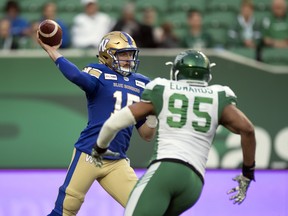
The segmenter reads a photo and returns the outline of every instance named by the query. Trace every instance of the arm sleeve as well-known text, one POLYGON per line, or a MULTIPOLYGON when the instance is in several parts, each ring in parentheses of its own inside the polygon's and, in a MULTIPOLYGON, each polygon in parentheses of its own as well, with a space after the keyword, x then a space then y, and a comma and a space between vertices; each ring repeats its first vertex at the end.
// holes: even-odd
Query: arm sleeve
POLYGON ((97 144, 99 147, 104 149, 107 148, 116 135, 120 130, 125 128, 136 123, 136 121, 129 107, 126 106, 118 112, 112 115, 104 124, 100 132, 97 140, 97 144))
POLYGON ((86 92, 90 93, 97 87, 97 83, 98 83, 96 78, 86 73, 81 72, 76 65, 75 65, 69 61, 65 58, 63 57, 59 57, 55 62, 55 63, 64 76, 73 83, 80 87, 82 89, 86 92))

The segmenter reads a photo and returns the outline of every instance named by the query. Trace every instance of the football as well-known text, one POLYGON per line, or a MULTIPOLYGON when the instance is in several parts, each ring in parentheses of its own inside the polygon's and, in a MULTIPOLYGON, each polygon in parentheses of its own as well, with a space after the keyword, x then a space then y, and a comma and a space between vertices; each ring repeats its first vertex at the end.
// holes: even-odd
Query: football
POLYGON ((42 21, 39 25, 38 29, 39 39, 44 43, 51 46, 60 46, 62 41, 62 30, 58 23, 52 20, 47 19, 47 20, 42 21))

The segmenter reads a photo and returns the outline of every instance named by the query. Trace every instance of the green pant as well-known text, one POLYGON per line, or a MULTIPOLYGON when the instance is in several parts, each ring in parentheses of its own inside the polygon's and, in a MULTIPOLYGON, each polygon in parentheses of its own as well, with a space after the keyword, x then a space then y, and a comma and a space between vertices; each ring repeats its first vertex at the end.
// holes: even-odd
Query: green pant
POLYGON ((179 215, 194 205, 200 197, 203 185, 200 179, 192 169, 180 163, 161 161, 163 162, 158 162, 150 166, 148 170, 138 182, 131 194, 125 210, 125 216, 132 216, 130 215, 139 216, 166 216, 179 215))

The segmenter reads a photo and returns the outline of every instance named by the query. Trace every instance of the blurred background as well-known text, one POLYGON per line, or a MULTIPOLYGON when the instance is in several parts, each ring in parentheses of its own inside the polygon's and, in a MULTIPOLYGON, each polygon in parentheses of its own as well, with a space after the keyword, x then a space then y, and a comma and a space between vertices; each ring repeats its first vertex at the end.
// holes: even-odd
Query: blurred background
MULTIPOLYGON (((287 1, 283 0, 152 0, 136 0, 132 1, 116 0, 59 0, 55 1, 39 0, 10 1, 0 0, 0 66, 0 204, 0 216, 34 216, 47 215, 53 207, 58 190, 64 179, 66 169, 69 164, 74 143, 87 123, 86 118, 87 112, 84 92, 65 79, 54 64, 36 42, 35 33, 40 22, 46 19, 54 19, 59 23, 63 31, 63 41, 60 52, 81 69, 91 62, 97 62, 97 48, 102 36, 111 30, 120 30, 130 33, 140 48, 140 62, 139 72, 151 78, 160 77, 169 78, 169 67, 165 66, 165 62, 172 61, 179 52, 190 48, 202 50, 217 66, 212 68, 212 83, 230 86, 237 96, 239 108, 245 112, 255 125, 257 141, 256 166, 256 182, 252 183, 246 203, 240 206, 233 206, 225 193, 234 184, 231 179, 240 172, 242 157, 239 137, 219 126, 207 165, 208 169, 203 194, 198 204, 184 215, 263 215, 288 216, 288 112, 287 94, 288 90, 288 28, 287 1), (206 208, 211 205, 211 210, 206 208)), ((101 213, 95 215, 123 215, 123 209, 96 184, 89 193, 79 215, 92 215, 93 208, 98 208, 101 213)), ((141 177, 149 161, 154 143, 146 143, 134 132, 128 154, 132 165, 141 177)))

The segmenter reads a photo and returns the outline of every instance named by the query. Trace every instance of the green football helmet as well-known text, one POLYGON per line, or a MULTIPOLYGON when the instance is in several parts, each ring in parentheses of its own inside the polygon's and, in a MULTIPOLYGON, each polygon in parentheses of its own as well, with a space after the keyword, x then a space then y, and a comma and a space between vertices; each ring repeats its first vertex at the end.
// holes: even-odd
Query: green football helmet
POLYGON ((184 80, 187 82, 197 85, 202 85, 207 86, 212 77, 211 74, 211 67, 213 64, 211 65, 209 60, 207 56, 203 53, 199 51, 195 50, 187 50, 182 52, 177 55, 172 66, 170 74, 170 78, 173 80, 184 80))

